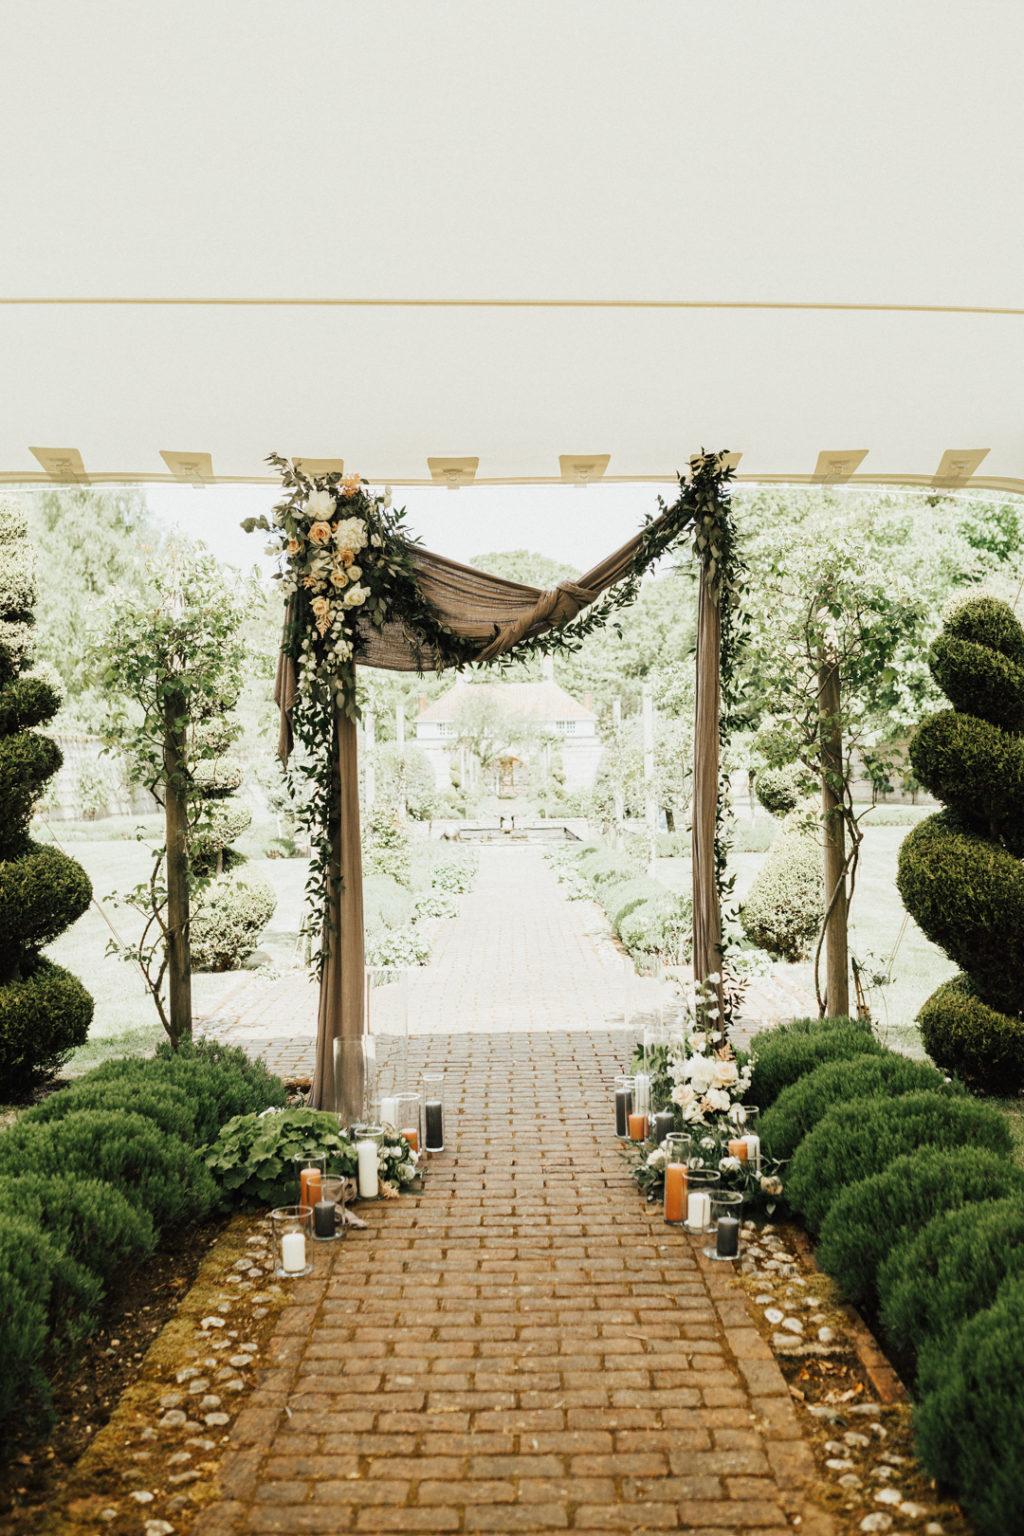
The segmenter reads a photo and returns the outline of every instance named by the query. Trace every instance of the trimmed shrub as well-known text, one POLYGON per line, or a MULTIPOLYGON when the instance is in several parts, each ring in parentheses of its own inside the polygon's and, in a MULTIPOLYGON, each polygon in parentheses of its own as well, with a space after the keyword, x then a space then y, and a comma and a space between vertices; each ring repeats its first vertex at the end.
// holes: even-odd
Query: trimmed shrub
POLYGON ((1024 1463, 1024 1279, 1016 1278, 1005 1283, 993 1305, 965 1322, 951 1355, 939 1344, 922 1357, 920 1379, 928 1386, 915 1414, 916 1449, 923 1464, 935 1478, 952 1485, 962 1506, 985 1536, 1012 1536, 1022 1530, 1022 1467, 1024 1463))
POLYGON ((927 936, 972 977, 977 993, 989 1006, 1014 1014, 1020 1003, 1024 978, 1024 866, 1011 852, 988 838, 964 829, 950 812, 930 817, 907 835, 900 848, 897 884, 904 903, 927 936))
POLYGON ((1024 849, 1024 630, 1007 604, 984 596, 963 603, 949 618, 928 653, 933 676, 954 705, 920 724, 909 748, 914 772, 950 809, 921 823, 901 844, 897 884, 906 907, 927 936, 960 967, 964 975, 938 988, 919 1014, 927 1045, 936 1060, 981 1091, 1013 1096, 1024 1087, 1024 872, 1020 857, 1024 849))
POLYGON ((51 1391, 42 1365, 54 1335, 75 1338, 87 1329, 101 1292, 100 1281, 67 1256, 58 1243, 24 1217, 4 1211, 0 1215, 0 1360, 0 1427, 14 1416, 23 1421, 32 1415, 33 1398, 47 1405, 51 1391))
POLYGON ((134 1113, 150 1120, 164 1133, 192 1145, 196 1139, 196 1108, 185 1091, 151 1076, 132 1082, 85 1078, 51 1095, 24 1115, 19 1123, 50 1124, 84 1110, 134 1113))
POLYGON ((21 1121, 0 1135, 0 1175, 16 1175, 27 1168, 55 1175, 77 1174, 83 1177, 98 1178, 114 1185, 134 1204, 148 1212, 158 1230, 171 1222, 205 1216, 216 1203, 217 1191, 199 1155, 175 1137, 166 1137, 152 1122, 138 1114, 84 1109, 48 1125, 21 1121))
POLYGON ((426 937, 412 924, 401 928, 385 928, 372 935, 368 934, 366 939, 365 962, 367 966, 381 968, 393 966, 426 965, 430 957, 430 944, 426 937))
POLYGON ((249 870, 221 876, 212 882, 194 903, 190 923, 190 938, 193 967, 197 970, 220 972, 236 968, 255 951, 260 937, 276 910, 277 900, 272 887, 260 876, 249 870))
POLYGON ((968 1203, 1024 1197, 1024 1171, 998 1153, 967 1146, 954 1150, 928 1148, 896 1158, 884 1171, 850 1185, 838 1195, 822 1225, 816 1253, 819 1264, 831 1274, 850 1299, 859 1303, 873 1295, 883 1262, 941 1212, 960 1209, 968 1203))
POLYGON ((772 1158, 789 1159, 801 1141, 835 1103, 862 1097, 895 1096, 943 1087, 943 1076, 930 1064, 911 1060, 894 1052, 877 1056, 869 1055, 838 1061, 825 1062, 784 1089, 759 1122, 758 1129, 762 1141, 772 1158))
POLYGON ((784 817, 797 808, 803 794, 802 778, 806 777, 797 763, 781 767, 760 769, 755 779, 754 790, 757 799, 764 809, 774 816, 784 817))
POLYGON ((893 1099, 860 1099, 834 1105, 799 1145, 790 1164, 786 1187, 787 1200, 802 1215, 811 1232, 817 1232, 830 1208, 845 1187, 878 1173, 899 1157, 923 1146, 953 1149, 971 1145, 1009 1156, 1013 1145, 1006 1118, 993 1107, 967 1098, 921 1091, 893 1099))
POLYGON ((642 904, 657 901, 669 893, 662 883, 649 877, 640 876, 625 881, 603 886, 601 890, 601 902, 617 934, 621 921, 642 904))
POLYGON ((1024 1275, 1024 1207, 1018 1197, 970 1204, 935 1216, 916 1237, 892 1251, 878 1274, 877 1288, 885 1331, 897 1347, 917 1353, 931 1340, 944 1341, 942 1348, 948 1349, 963 1322, 994 1302, 1000 1286, 1011 1276, 1024 1275))
POLYGON ((640 904, 623 917, 618 929, 620 938, 630 954, 638 957, 658 956, 671 963, 683 963, 690 957, 692 946, 692 900, 688 895, 672 893, 665 888, 660 896, 640 904))
POLYGON ((82 1083, 167 1083, 187 1093, 195 1109, 195 1140, 203 1146, 215 1138, 222 1124, 232 1117, 286 1104, 287 1091, 282 1081, 269 1072, 262 1060, 251 1061, 242 1049, 211 1040, 181 1043, 176 1053, 169 1042, 162 1042, 151 1059, 129 1057, 107 1062, 82 1079, 82 1083))
POLYGON ((634 865, 622 855, 602 847, 594 853, 585 855, 579 859, 577 867, 582 877, 593 887, 614 884, 622 884, 633 879, 638 875, 634 865))
POLYGON ((28 727, 43 723, 57 713, 60 693, 47 681, 22 676, 31 651, 32 609, 36 600, 33 551, 26 535, 24 517, 12 501, 0 498, 0 1078, 7 1094, 22 1094, 55 1073, 73 1048, 85 1041, 92 1015, 92 999, 78 980, 41 958, 40 950, 80 917, 91 901, 91 885, 83 868, 60 851, 33 843, 26 835, 33 807, 63 761, 56 742, 28 727))
POLYGON ((747 936, 754 945, 767 951, 775 957, 795 961, 802 959, 819 931, 824 917, 824 883, 821 845, 816 831, 809 826, 804 811, 797 811, 784 821, 739 912, 740 921, 747 936))
POLYGON ((826 1061, 847 1060, 864 1055, 883 1056, 887 1050, 872 1034, 866 1022, 843 1016, 829 1018, 794 1020, 757 1035, 751 1041, 750 1050, 754 1063, 748 1098, 764 1112, 784 1089, 826 1061))
POLYGON ((7 1093, 24 1093, 37 1084, 54 1076, 73 1049, 85 1043, 93 1013, 93 999, 77 977, 40 956, 19 978, 0 986, 0 1078, 7 1093))
POLYGON ((979 998, 970 977, 962 973, 942 984, 923 1005, 918 1015, 923 1043, 934 1061, 947 1072, 955 1073, 976 1092, 1008 1097, 1014 1095, 1024 1081, 1024 1025, 1021 1020, 989 1007, 979 998))
POLYGON ((457 915, 457 907, 450 897, 442 893, 432 890, 417 897, 413 903, 412 910, 413 921, 418 922, 425 919, 448 919, 457 915))
POLYGON ((0 1209, 29 1221, 64 1249, 69 1256, 108 1284, 127 1266, 135 1265, 153 1253, 157 1239, 151 1216, 133 1204, 114 1186, 96 1179, 57 1176, 27 1170, 14 1176, 0 1177, 0 1209))

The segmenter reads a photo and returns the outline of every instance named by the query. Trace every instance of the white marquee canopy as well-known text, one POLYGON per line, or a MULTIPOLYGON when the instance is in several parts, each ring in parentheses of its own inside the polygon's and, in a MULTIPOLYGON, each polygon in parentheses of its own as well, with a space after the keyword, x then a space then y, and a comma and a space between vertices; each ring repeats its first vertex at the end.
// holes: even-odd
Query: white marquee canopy
POLYGON ((266 452, 339 460, 376 482, 541 482, 563 478, 668 480, 697 446, 736 450, 741 478, 952 484, 1024 492, 1024 194, 1024 6, 1008 0, 358 0, 175 0, 175 4, 2 0, 5 80, 0 102, 0 198, 5 213, 0 276, 0 480, 270 480, 266 452))

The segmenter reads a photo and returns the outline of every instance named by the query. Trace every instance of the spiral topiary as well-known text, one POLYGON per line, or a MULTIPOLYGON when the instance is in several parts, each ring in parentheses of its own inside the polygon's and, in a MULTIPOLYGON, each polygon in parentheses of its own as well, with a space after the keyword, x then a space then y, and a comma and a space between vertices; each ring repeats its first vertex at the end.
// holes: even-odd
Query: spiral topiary
POLYGON ((243 776, 239 765, 225 756, 238 730, 222 713, 211 714, 196 725, 196 735, 205 749, 217 755, 201 759, 193 766, 193 795, 199 814, 189 835, 192 873, 210 882, 193 897, 190 931, 192 963, 195 970, 224 971, 236 968, 255 951, 260 937, 276 910, 276 896, 266 880, 247 868, 245 856, 230 845, 250 827, 252 812, 235 797, 243 776))
POLYGON ((32 650, 32 611, 36 598, 33 554, 21 515, 12 501, 0 501, 0 1079, 8 1093, 21 1094, 55 1074, 72 1049, 85 1042, 93 1012, 93 1000, 76 977, 41 956, 41 950, 83 914, 91 901, 92 887, 82 866, 57 849, 34 843, 27 833, 34 804, 63 761, 57 744, 33 728, 53 717, 61 702, 55 688, 42 678, 24 675, 32 650))
POLYGON ((1024 878, 1024 631, 1007 604, 987 596, 965 601, 946 622, 928 654, 932 674, 954 706, 923 721, 911 741, 910 757, 915 777, 948 807, 920 824, 901 845, 897 883, 905 905, 926 935, 961 966, 961 974, 943 985, 925 1002, 918 1017, 925 1045, 935 1061, 979 1091, 1010 1096, 1024 1086, 1024 878))

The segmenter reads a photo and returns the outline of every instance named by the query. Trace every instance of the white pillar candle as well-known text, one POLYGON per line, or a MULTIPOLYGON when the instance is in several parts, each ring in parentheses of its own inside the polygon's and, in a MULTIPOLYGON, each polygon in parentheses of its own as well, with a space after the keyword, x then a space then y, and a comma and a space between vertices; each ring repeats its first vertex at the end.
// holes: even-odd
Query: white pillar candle
POLYGON ((288 1232, 281 1238, 281 1249, 282 1267, 286 1273, 299 1273, 306 1268, 306 1251, 305 1238, 303 1232, 288 1232))
POLYGON ((710 1220, 710 1198, 706 1193, 698 1191, 689 1195, 687 1207, 687 1225, 692 1228, 702 1229, 707 1226, 710 1220))
POLYGON ((380 1116, 382 1123, 397 1127, 397 1120, 398 1110, 396 1097, 386 1097, 381 1099, 380 1116))
POLYGON ((636 1074, 634 1082, 634 1110, 639 1113, 648 1114, 650 1105, 650 1076, 644 1072, 636 1074))
POLYGON ((761 1168, 761 1149, 760 1138, 755 1134, 748 1134, 742 1138, 747 1147, 747 1159, 748 1165, 756 1174, 760 1174, 761 1168))
POLYGON ((377 1149, 374 1142, 366 1140, 357 1143, 355 1148, 358 1161, 358 1193, 361 1198, 376 1198, 378 1194, 377 1149))

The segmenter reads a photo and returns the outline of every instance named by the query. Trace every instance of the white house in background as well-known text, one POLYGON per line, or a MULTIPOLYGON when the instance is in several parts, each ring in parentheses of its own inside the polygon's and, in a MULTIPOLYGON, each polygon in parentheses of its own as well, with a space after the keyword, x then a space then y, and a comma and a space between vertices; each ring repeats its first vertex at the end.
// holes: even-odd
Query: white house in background
POLYGON ((597 735, 597 717, 590 705, 589 693, 582 704, 553 680, 549 657, 545 659, 545 678, 539 682, 479 682, 460 677, 449 691, 429 705, 423 699, 416 723, 416 744, 430 760, 439 789, 450 787, 452 765, 457 763, 463 784, 479 767, 457 741, 457 719, 462 702, 472 696, 495 701, 513 719, 528 722, 536 734, 533 741, 511 749, 494 774, 494 789, 501 795, 513 795, 525 788, 530 758, 540 752, 549 757, 559 752, 568 792, 592 787, 603 746, 597 735))

